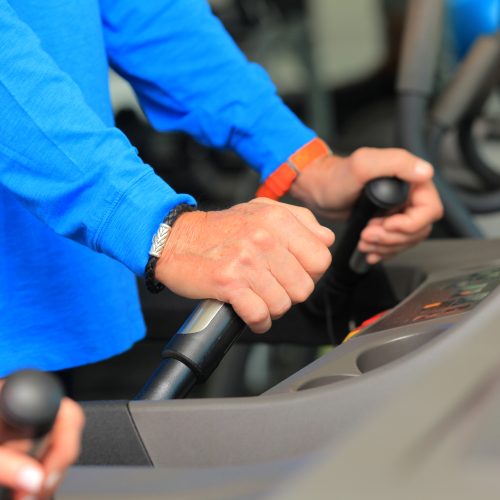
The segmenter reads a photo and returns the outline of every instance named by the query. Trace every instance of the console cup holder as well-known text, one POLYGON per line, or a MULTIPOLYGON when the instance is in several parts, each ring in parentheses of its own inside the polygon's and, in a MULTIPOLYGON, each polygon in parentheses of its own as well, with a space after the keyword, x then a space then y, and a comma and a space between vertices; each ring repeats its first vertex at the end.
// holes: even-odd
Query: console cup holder
POLYGON ((357 359, 357 365, 362 374, 383 366, 411 353, 441 334, 444 330, 441 329, 425 333, 419 333, 395 339, 390 341, 385 344, 379 345, 368 350, 360 354, 357 359))
POLYGON ((315 378, 307 381, 299 386, 296 390, 299 391, 321 387, 356 377, 359 375, 332 375, 330 376, 324 376, 315 378))

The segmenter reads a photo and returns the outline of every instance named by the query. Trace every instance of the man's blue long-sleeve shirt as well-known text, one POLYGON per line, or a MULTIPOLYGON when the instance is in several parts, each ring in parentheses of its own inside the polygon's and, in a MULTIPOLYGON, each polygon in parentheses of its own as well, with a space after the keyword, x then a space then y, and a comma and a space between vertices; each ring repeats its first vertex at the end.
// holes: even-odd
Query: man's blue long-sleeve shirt
POLYGON ((205 0, 45 0, 0 0, 0 226, 0 375, 25 366, 58 369, 99 360, 125 350, 144 333, 133 273, 142 276, 152 235, 170 208, 182 202, 195 203, 190 195, 176 193, 143 162, 123 134, 114 127, 108 88, 108 64, 131 83, 149 120, 158 131, 184 130, 206 145, 234 149, 266 177, 291 154, 314 136, 277 97, 274 87, 263 70, 247 61, 212 14, 205 0))

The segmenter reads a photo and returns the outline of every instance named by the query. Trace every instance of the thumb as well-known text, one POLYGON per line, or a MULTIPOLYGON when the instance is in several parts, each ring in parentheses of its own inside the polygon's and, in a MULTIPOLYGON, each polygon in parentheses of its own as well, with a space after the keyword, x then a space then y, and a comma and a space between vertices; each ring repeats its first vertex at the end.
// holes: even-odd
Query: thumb
POLYGON ((351 160, 352 168, 359 180, 364 184, 371 180, 379 177, 394 176, 410 183, 423 183, 429 181, 434 176, 433 167, 427 162, 413 155, 406 150, 395 148, 378 149, 372 148, 363 148, 351 154, 351 160))
POLYGON ((411 183, 423 183, 428 181, 432 179, 434 172, 432 165, 426 161, 416 157, 416 160, 412 166, 401 172, 396 174, 396 176, 411 183))

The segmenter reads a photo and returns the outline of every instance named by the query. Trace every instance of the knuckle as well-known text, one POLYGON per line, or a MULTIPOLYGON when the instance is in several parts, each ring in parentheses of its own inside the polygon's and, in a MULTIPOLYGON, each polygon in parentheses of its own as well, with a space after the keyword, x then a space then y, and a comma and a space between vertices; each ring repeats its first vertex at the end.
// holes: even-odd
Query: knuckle
POLYGON ((264 211, 266 220, 276 224, 288 220, 290 213, 287 209, 282 206, 278 205, 270 205, 266 207, 265 206, 264 211))
POLYGON ((314 284, 313 280, 308 276, 304 281, 304 282, 297 290, 293 295, 293 299, 295 303, 300 303, 305 302, 312 293, 314 289, 314 284))
POLYGON ((392 148, 392 154, 394 155, 394 159, 397 160, 402 163, 407 162, 414 162, 418 160, 418 158, 407 150, 400 148, 392 148))
POLYGON ((331 264, 332 260, 332 255, 330 251, 326 248, 320 247, 315 254, 314 265, 314 271, 317 273, 323 273, 328 269, 331 264))
MULTIPOLYGON (((237 255, 235 259, 235 266, 248 267, 252 266, 254 259, 253 254, 246 246, 242 245, 241 247, 237 249, 237 255)), ((236 272, 233 273, 236 274, 236 272)))
POLYGON ((316 216, 314 214, 309 208, 305 207, 296 207, 305 217, 316 220, 316 216))
POLYGON ((273 307, 271 311, 271 317, 274 319, 283 315, 290 309, 292 305, 292 300, 288 297, 285 299, 279 304, 273 307))
POLYGON ((370 161, 370 148, 362 147, 355 150, 350 156, 352 168, 356 171, 365 168, 366 164, 370 161))
POLYGON ((213 276, 214 281, 217 287, 224 289, 229 287, 234 284, 237 279, 237 274, 235 271, 235 266, 234 262, 226 262, 226 263, 219 265, 217 269, 214 271, 213 276))
POLYGON ((259 248, 268 250, 272 247, 274 243, 274 239, 272 234, 266 229, 262 228, 254 228, 249 235, 251 242, 259 248))
POLYGON ((256 310, 258 309, 254 309, 249 312, 247 317, 246 320, 249 325, 258 325, 263 324, 267 322, 269 317, 269 312, 262 309, 256 310))

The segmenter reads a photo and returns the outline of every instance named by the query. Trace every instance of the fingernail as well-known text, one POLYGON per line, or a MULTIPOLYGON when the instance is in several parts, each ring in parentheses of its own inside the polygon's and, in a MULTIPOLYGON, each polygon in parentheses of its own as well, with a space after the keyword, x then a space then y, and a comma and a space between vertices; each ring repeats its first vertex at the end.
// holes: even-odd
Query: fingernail
POLYGON ((433 172, 433 168, 430 163, 427 162, 423 160, 419 160, 416 165, 415 168, 415 172, 420 175, 425 176, 431 175, 433 172))
POLYGON ((39 470, 31 466, 27 466, 20 469, 17 476, 17 484, 20 489, 27 491, 31 493, 39 493, 42 488, 43 484, 44 477, 43 473, 39 470))
POLYGON ((48 477, 45 484, 45 489, 51 490, 52 489, 58 484, 62 477, 62 473, 55 471, 57 472, 52 472, 48 477))

